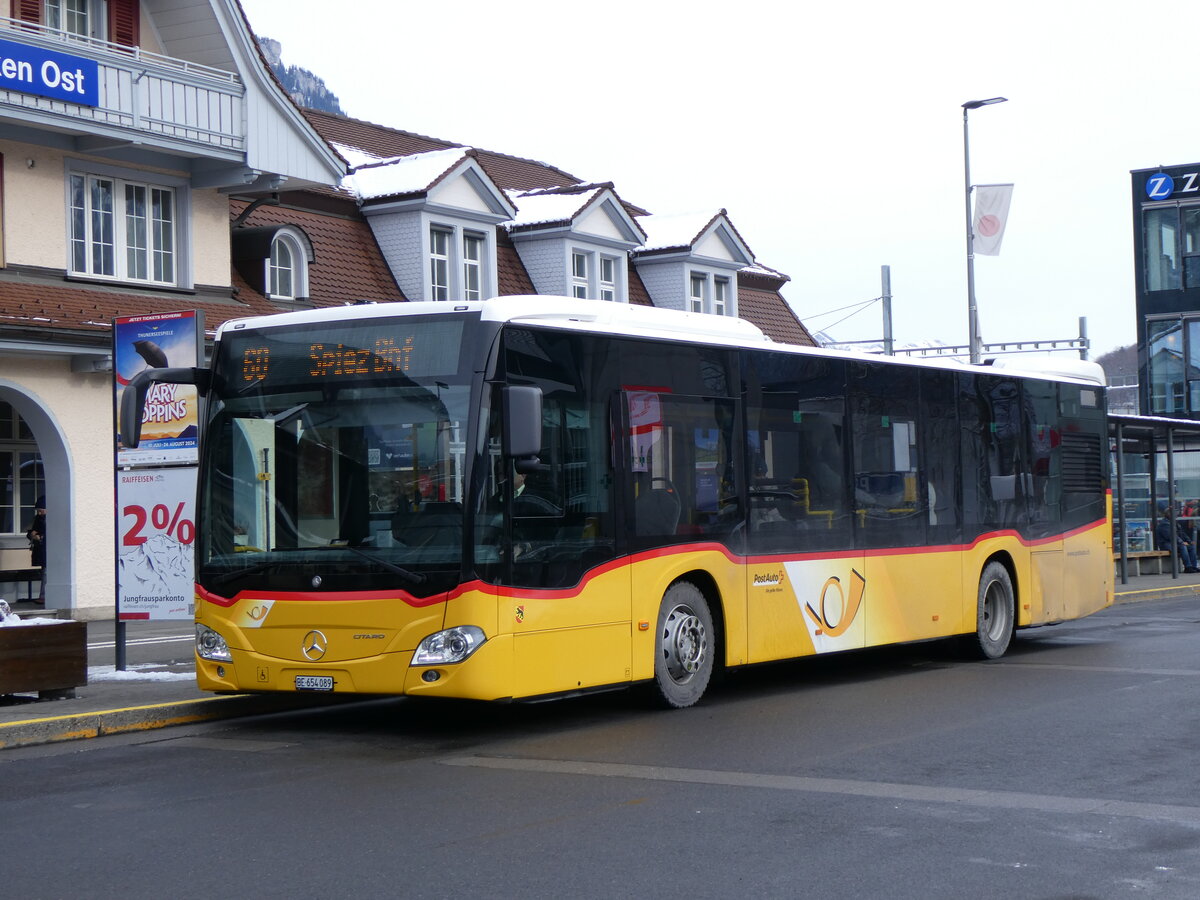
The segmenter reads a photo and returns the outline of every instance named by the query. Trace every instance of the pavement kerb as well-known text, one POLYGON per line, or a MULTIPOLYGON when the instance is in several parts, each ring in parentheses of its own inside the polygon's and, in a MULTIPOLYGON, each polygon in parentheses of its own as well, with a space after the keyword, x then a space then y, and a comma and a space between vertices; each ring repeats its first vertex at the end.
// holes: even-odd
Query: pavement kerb
POLYGON ((144 731, 214 720, 284 711, 308 704, 297 703, 295 695, 244 695, 207 697, 189 700, 110 709, 0 723, 0 750, 83 739, 139 731, 144 731))
POLYGON ((1188 584, 1168 587, 1156 587, 1145 589, 1134 589, 1116 590, 1114 598, 1114 605, 1120 605, 1135 602, 1175 599, 1200 598, 1200 584, 1188 584))

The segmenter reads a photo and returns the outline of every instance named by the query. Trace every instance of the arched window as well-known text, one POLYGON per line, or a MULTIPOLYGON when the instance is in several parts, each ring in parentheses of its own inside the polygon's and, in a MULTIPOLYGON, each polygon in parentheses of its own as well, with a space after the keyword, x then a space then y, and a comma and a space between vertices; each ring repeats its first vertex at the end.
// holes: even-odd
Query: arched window
POLYGON ((267 276, 266 280, 269 297, 276 300, 294 300, 308 297, 307 265, 310 257, 298 234, 293 232, 291 228, 283 228, 276 232, 272 240, 270 256, 267 262, 267 276))

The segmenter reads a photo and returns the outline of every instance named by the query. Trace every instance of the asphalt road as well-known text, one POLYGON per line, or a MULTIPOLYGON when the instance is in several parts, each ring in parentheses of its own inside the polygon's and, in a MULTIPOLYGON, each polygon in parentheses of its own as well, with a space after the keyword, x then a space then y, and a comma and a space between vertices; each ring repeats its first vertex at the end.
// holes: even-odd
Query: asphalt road
POLYGON ((693 710, 651 712, 630 692, 535 706, 499 706, 395 699, 0 753, 0 860, 5 896, 22 897, 398 896, 580 897, 1065 898, 1200 897, 1200 726, 1200 609, 1194 600, 1127 605, 1079 622, 1025 633, 997 663, 966 662, 945 642, 759 668, 730 678, 693 710))

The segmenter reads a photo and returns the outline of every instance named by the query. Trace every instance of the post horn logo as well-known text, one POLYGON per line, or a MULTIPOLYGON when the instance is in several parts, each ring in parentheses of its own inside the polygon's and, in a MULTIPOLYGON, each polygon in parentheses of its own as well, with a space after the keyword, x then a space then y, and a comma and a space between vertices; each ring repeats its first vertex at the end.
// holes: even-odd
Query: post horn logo
POLYGON ((835 576, 828 579, 822 589, 820 597, 820 611, 814 609, 811 603, 805 603, 805 611, 816 625, 818 634, 822 633, 829 637, 838 637, 845 633, 852 623, 860 607, 865 590, 865 579, 857 570, 852 570, 848 598, 843 590, 840 579, 835 576))
POLYGON ((326 637, 321 631, 314 630, 307 633, 302 642, 302 653, 309 661, 319 661, 325 655, 328 644, 326 637))

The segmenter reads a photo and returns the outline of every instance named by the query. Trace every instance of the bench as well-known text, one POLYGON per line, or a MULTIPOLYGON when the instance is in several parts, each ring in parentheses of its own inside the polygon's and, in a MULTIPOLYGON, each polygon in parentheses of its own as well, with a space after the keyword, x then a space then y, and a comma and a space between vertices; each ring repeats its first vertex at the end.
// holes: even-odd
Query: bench
MULTIPOLYGON (((1164 568, 1164 562, 1169 570, 1170 564, 1170 552, 1165 550, 1129 551, 1125 555, 1129 563, 1129 574, 1138 575, 1144 574, 1143 563, 1148 564, 1153 561, 1155 574, 1163 574, 1164 568)), ((1114 562, 1117 568, 1117 574, 1120 575, 1121 555, 1119 551, 1113 554, 1114 562)))
POLYGON ((42 575, 42 569, 34 567, 16 569, 0 570, 0 596, 12 602, 37 599, 32 585, 40 582, 42 575), (8 585, 14 585, 13 596, 9 597, 4 594, 8 585), (23 582, 25 587, 24 596, 21 595, 20 586, 23 582))
POLYGON ((57 699, 74 697, 74 688, 87 683, 86 626, 83 622, 65 621, 59 623, 0 628, 0 695, 33 692, 37 691, 40 699, 57 699))

